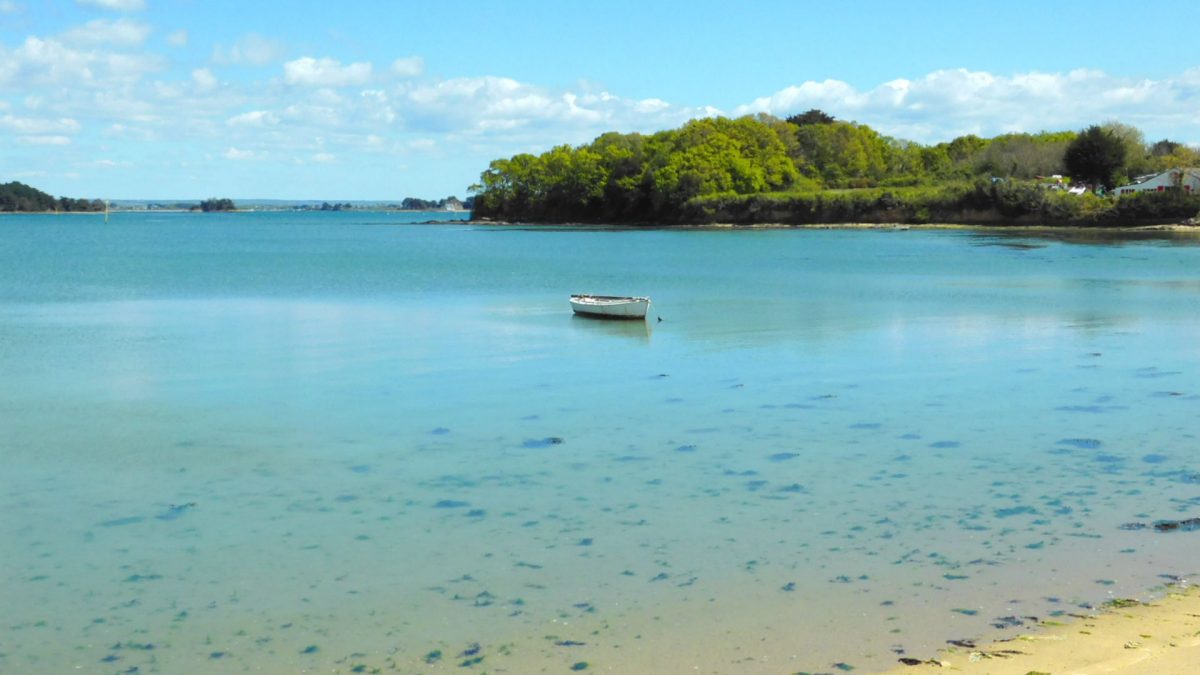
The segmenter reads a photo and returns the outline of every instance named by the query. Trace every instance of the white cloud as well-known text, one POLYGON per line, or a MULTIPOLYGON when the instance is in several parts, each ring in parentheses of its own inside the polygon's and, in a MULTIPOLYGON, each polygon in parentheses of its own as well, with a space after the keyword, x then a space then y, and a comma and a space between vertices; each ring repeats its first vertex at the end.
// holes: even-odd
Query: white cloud
POLYGON ((21 118, 10 115, 4 115, 0 120, 0 127, 17 134, 74 134, 80 130, 80 124, 74 119, 69 118, 51 119, 21 118))
POLYGON ((226 65, 241 65, 262 66, 272 63, 281 59, 285 52, 285 47, 281 42, 252 33, 243 36, 229 48, 218 44, 214 49, 212 59, 215 63, 226 65))
POLYGON ((391 66, 392 72, 402 78, 412 78, 417 77, 423 74, 425 65, 423 58, 418 56, 412 56, 396 59, 391 66))
POLYGON ((218 86, 218 81, 214 74, 207 68, 199 68, 193 70, 191 74, 192 80, 199 92, 210 92, 218 86))
POLYGON ((370 80, 372 65, 368 62, 358 62, 343 66, 339 61, 328 58, 317 59, 310 57, 304 57, 284 63, 284 79, 288 84, 295 85, 327 87, 357 86, 365 84, 370 80))
POLYGON ((581 142, 609 130, 648 131, 676 126, 690 118, 708 114, 708 110, 675 106, 656 99, 638 100, 621 98, 607 92, 591 93, 558 92, 506 78, 488 76, 455 79, 419 85, 402 90, 404 105, 397 105, 398 112, 413 130, 498 136, 516 134, 529 134, 542 137, 541 144, 549 134, 556 134, 559 142, 581 142))
POLYGON ((12 0, 0 0, 0 14, 15 14, 22 11, 23 7, 12 0))
POLYGON ((363 115, 372 120, 386 125, 394 122, 397 117, 386 92, 378 90, 365 90, 360 93, 360 103, 363 115))
POLYGON ((1004 75, 962 69, 935 71, 914 80, 897 79, 863 91, 838 80, 811 81, 788 87, 735 109, 734 115, 766 112, 782 117, 816 107, 843 119, 854 119, 891 135, 924 142, 940 142, 968 133, 991 135, 1005 132, 1073 129, 1115 118, 1138 127, 1177 127, 1181 118, 1200 124, 1200 116, 1192 102, 1200 96, 1200 78, 1185 72, 1182 76, 1158 80, 1123 78, 1088 69, 1054 73, 1033 72, 1004 75))
POLYGON ((152 29, 146 24, 128 19, 95 19, 65 32, 62 36, 63 40, 73 46, 88 46, 111 45, 123 47, 132 47, 142 45, 152 29))
POLYGON ((172 46, 179 47, 186 46, 189 41, 189 35, 186 29, 179 29, 167 35, 167 42, 172 46))
POLYGON ((311 156, 311 161, 319 163, 331 163, 337 160, 334 154, 327 153, 317 153, 311 156))
POLYGON ((78 5, 90 6, 102 9, 121 12, 138 11, 144 9, 145 5, 144 0, 75 0, 78 5))
POLYGON ((262 127, 275 125, 279 123, 279 118, 274 112, 263 110, 257 110, 243 113, 233 116, 226 120, 226 124, 230 126, 262 127))
POLYGON ((68 145, 72 142, 69 137, 61 135, 33 135, 31 136, 20 136, 16 138, 19 143, 30 145, 44 145, 61 146, 68 145))
POLYGON ((223 156, 227 159, 238 161, 258 159, 259 155, 253 151, 239 149, 235 147, 230 147, 224 152, 223 156))
POLYGON ((92 49, 69 46, 59 39, 30 36, 19 47, 9 52, 0 45, 0 85, 32 89, 45 85, 69 84, 73 88, 97 87, 103 89, 111 89, 135 82, 148 73, 164 68, 164 60, 153 54, 133 54, 114 52, 110 49, 92 49))

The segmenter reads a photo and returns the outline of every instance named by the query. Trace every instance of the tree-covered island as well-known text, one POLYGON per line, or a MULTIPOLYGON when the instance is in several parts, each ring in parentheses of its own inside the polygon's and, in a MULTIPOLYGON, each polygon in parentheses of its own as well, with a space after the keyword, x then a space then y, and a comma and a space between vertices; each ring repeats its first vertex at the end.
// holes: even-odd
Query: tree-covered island
POLYGON ((236 204, 230 198, 210 198, 201 201, 198 205, 190 207, 190 210, 194 211, 198 210, 204 212, 228 212, 237 210, 236 204))
POLYGON ((720 117, 691 120, 680 128, 647 135, 609 132, 582 146, 560 145, 540 155, 522 154, 491 162, 475 191, 474 218, 535 222, 704 224, 711 223, 936 223, 1113 226, 1182 221, 1200 212, 1200 197, 1186 181, 1199 180, 1200 150, 1168 139, 1148 144, 1138 129, 1114 121, 1076 131, 1007 134, 985 139, 970 134, 931 146, 885 137, 866 125, 837 120, 818 109, 784 119, 763 114, 732 119, 720 117), (1113 189, 1159 173, 1174 181, 1153 192, 1113 189))
POLYGON ((16 181, 0 184, 0 212, 101 212, 105 210, 105 204, 102 200, 63 197, 57 198, 40 190, 16 181))

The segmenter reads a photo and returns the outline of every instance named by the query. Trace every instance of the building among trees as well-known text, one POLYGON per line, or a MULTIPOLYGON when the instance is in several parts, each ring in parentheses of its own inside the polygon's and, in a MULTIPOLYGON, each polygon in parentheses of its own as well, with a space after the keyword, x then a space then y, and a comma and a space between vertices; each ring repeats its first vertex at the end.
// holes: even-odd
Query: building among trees
POLYGON ((1172 189, 1181 189, 1187 193, 1200 194, 1200 169, 1194 168, 1186 168, 1184 169, 1174 169, 1155 174, 1140 177, 1130 184, 1115 187, 1112 193, 1118 195, 1133 194, 1145 192, 1162 192, 1172 189))

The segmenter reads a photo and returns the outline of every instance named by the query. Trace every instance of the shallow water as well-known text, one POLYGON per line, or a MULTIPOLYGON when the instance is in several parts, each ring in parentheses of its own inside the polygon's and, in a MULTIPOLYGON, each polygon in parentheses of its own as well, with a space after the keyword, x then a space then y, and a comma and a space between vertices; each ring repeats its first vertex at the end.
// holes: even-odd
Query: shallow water
POLYGON ((1196 572, 1197 533, 1121 529, 1121 524, 1200 516, 1200 387, 1200 248, 1163 241, 1072 243, 949 232, 583 230, 413 225, 397 214, 117 214, 111 221, 49 216, 0 218, 0 575, 0 672, 438 672, 568 672, 577 663, 604 672, 771 673, 883 669, 903 654, 927 657, 947 640, 1014 632, 1033 617, 1079 613, 1112 597, 1142 596, 1166 581, 1196 572), (576 319, 565 302, 570 292, 652 295, 651 322, 632 324, 576 319))

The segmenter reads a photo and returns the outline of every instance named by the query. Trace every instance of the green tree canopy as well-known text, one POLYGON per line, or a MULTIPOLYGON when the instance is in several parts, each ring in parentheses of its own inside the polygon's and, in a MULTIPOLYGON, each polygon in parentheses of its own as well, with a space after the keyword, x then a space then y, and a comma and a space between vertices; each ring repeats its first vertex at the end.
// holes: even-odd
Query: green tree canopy
POLYGON ((709 217, 713 203, 733 203, 748 197, 766 210, 773 200, 801 196, 809 217, 846 217, 868 207, 834 208, 833 204, 877 204, 894 212, 903 201, 892 188, 959 193, 971 209, 988 210, 998 206, 1005 215, 1026 215, 1046 208, 1075 209, 1031 180, 1036 177, 1068 172, 1079 182, 1111 186, 1132 170, 1131 155, 1148 166, 1166 168, 1200 165, 1200 150, 1169 142, 1156 144, 1151 153, 1138 130, 1112 122, 1080 134, 1073 131, 1005 134, 989 139, 969 134, 930 146, 885 136, 865 124, 836 120, 817 109, 783 120, 764 114, 732 119, 720 117, 695 119, 678 128, 647 135, 609 132, 581 146, 557 145, 538 155, 525 153, 491 162, 472 191, 476 216, 535 221, 637 222, 709 217), (877 193, 856 192, 844 202, 831 199, 831 190, 873 188, 877 193))
POLYGON ((97 199, 90 200, 79 198, 61 197, 56 199, 49 194, 28 185, 14 181, 4 184, 0 184, 0 212, 33 212, 56 211, 103 211, 105 207, 103 202, 97 199))
POLYGON ((1124 168, 1127 150, 1126 143, 1111 132, 1094 124, 1078 135, 1066 149, 1063 165, 1074 181, 1079 182, 1099 184, 1109 189, 1115 186, 1118 173, 1124 168))
POLYGON ((803 113, 790 116, 786 118, 786 121, 796 126, 803 126, 817 124, 831 124, 837 120, 834 117, 818 109, 811 109, 803 113))

